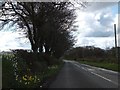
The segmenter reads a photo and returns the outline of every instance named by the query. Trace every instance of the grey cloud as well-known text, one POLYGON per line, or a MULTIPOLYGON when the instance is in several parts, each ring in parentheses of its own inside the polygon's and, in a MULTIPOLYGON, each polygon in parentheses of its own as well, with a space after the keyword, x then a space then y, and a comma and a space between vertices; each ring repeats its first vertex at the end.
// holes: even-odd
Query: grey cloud
POLYGON ((113 35, 113 32, 111 31, 99 30, 95 30, 90 32, 89 32, 84 36, 87 37, 109 37, 113 35))
POLYGON ((100 16, 100 19, 97 21, 99 21, 101 25, 106 26, 112 25, 110 24, 114 21, 113 16, 110 15, 106 17, 104 16, 107 15, 107 11, 106 13, 102 13, 100 16))
POLYGON ((113 24, 114 20, 114 16, 112 15, 111 11, 107 10, 104 10, 100 13, 96 13, 98 14, 93 13, 94 15, 94 17, 89 16, 91 17, 88 16, 87 19, 85 19, 87 23, 87 27, 85 27, 90 29, 86 32, 85 31, 85 35, 83 36, 88 37, 109 37, 114 35, 113 24), (97 15, 99 19, 95 19, 96 15, 97 15))
MULTIPOLYGON (((109 2, 99 2, 95 3, 91 3, 87 8, 86 11, 85 11, 81 14, 79 14, 81 25, 79 23, 79 26, 78 31, 80 32, 79 35, 77 45, 93 45, 98 46, 103 48, 110 47, 114 46, 114 30, 113 23, 117 22, 116 21, 116 13, 117 15, 116 10, 114 13, 113 10, 112 6, 114 5, 117 5, 117 3, 109 2), (86 39, 81 39, 82 37, 86 39)), ((119 37, 119 46, 120 44, 120 35, 119 37)), ((120 34, 120 31, 118 31, 119 32, 120 34)))
POLYGON ((89 2, 87 6, 86 11, 90 12, 88 11, 92 12, 90 11, 94 12, 99 10, 104 9, 113 5, 117 5, 119 3, 115 2, 89 2))

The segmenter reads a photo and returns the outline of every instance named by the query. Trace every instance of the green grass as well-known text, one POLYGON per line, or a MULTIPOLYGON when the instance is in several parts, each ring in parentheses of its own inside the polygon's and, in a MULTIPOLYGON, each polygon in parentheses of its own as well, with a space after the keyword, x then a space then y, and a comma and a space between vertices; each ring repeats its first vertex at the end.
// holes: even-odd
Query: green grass
POLYGON ((44 88, 48 88, 49 84, 50 84, 52 79, 55 78, 58 73, 62 67, 64 63, 62 61, 61 63, 57 65, 53 65, 49 67, 48 68, 42 75, 41 73, 41 77, 40 75, 42 82, 41 81, 40 86, 42 86, 44 88), (46 82, 47 82, 47 83, 46 84, 46 82))
POLYGON ((47 87, 47 84, 43 84, 47 82, 48 82, 50 78, 55 77, 55 76, 58 72, 62 66, 63 64, 63 62, 61 61, 56 60, 58 59, 53 60, 53 59, 50 58, 50 60, 52 60, 52 64, 48 66, 47 65, 46 63, 41 61, 37 62, 37 64, 35 63, 37 67, 35 67, 35 71, 36 70, 35 72, 30 71, 33 70, 29 68, 25 61, 25 60, 20 57, 16 57, 15 55, 11 54, 5 54, 7 55, 2 55, 2 66, 3 66, 2 70, 3 78, 2 76, 3 82, 2 81, 3 88, 39 88, 40 86, 44 88, 45 87, 47 87), (14 75, 16 69, 17 73, 17 75, 14 75), (39 69, 39 71, 37 70, 36 69, 39 69))
POLYGON ((84 61, 79 61, 80 63, 87 64, 92 66, 99 67, 111 70, 116 71, 118 71, 118 64, 113 63, 101 62, 96 62, 84 61))
POLYGON ((23 53, 17 52, 19 53, 11 54, 13 53, 9 54, 6 54, 0 55, 0 59, 2 59, 0 63, 1 65, 2 63, 2 70, 3 78, 2 76, 3 82, 2 81, 3 88, 31 88, 48 87, 48 86, 52 80, 52 78, 54 78, 57 74, 61 68, 64 63, 63 64, 62 60, 59 60, 54 57, 47 55, 43 55, 39 54, 39 59, 36 59, 36 54, 32 53, 26 53, 28 52, 23 53), (34 63, 31 63, 31 66, 27 61, 27 60, 31 60, 31 61, 34 60, 34 63), (32 59, 31 58, 32 56, 32 59), (47 83, 49 84, 46 84, 47 83))

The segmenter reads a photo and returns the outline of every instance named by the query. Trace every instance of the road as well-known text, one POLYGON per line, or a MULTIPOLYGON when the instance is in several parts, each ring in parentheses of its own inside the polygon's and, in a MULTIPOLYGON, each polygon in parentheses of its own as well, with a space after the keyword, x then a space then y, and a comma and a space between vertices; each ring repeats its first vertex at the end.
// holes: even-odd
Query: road
POLYGON ((69 61, 65 60, 64 59, 65 63, 63 67, 59 73, 56 77, 56 79, 50 84, 49 88, 118 88, 118 73, 116 72, 104 69, 90 66, 89 65, 81 64, 77 62, 73 61, 69 61))

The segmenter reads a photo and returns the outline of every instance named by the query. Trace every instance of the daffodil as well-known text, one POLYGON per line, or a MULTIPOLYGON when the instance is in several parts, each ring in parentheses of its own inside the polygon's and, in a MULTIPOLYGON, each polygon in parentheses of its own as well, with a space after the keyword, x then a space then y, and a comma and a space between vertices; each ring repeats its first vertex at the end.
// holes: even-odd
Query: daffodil
POLYGON ((25 82, 25 86, 27 83, 28 82, 25 82))
POLYGON ((25 82, 27 79, 27 78, 23 76, 22 78, 25 82))
POLYGON ((22 82, 22 80, 18 81, 21 82, 22 82))
POLYGON ((18 80, 18 75, 16 75, 16 80, 18 80))
POLYGON ((16 77, 16 82, 18 80, 16 77))
POLYGON ((30 82, 27 83, 30 84, 30 82))
POLYGON ((40 79, 38 78, 39 83, 40 81, 40 79))
POLYGON ((30 81, 34 80, 34 77, 33 79, 31 75, 29 78, 30 81))
POLYGON ((27 77, 27 75, 24 76, 27 77))

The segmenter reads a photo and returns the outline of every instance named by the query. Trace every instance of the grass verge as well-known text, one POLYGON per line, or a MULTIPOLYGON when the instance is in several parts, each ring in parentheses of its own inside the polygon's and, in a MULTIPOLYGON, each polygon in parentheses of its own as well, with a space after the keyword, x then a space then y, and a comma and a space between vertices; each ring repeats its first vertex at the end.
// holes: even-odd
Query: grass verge
MULTIPOLYGON (((48 64, 47 66, 47 63, 43 57, 44 62, 42 61, 34 61, 33 65, 32 68, 31 68, 28 63, 27 65, 26 59, 23 59, 23 57, 18 57, 14 55, 2 55, 2 77, 3 75, 2 80, 3 80, 2 84, 2 87, 3 89, 10 88, 8 89, 13 88, 13 89, 20 88, 48 88, 49 84, 50 84, 54 77, 56 77, 57 74, 61 68, 63 64, 62 60, 55 59, 51 57, 52 58, 48 57, 47 58, 51 61, 49 66, 48 64)), ((27 60, 30 60, 30 58, 27 58, 27 60)), ((32 53, 31 56, 33 55, 32 53)), ((32 59, 34 60, 34 58, 32 59)))
POLYGON ((83 61, 79 61, 80 63, 87 64, 93 66, 107 69, 115 71, 119 72, 117 71, 119 71, 118 66, 118 64, 113 63, 101 62, 93 62, 83 61))
POLYGON ((53 80, 54 82, 55 77, 56 77, 62 67, 64 63, 65 62, 61 62, 59 65, 55 65, 51 67, 47 67, 49 68, 46 70, 47 71, 43 73, 45 74, 41 75, 42 79, 42 81, 41 81, 39 86, 41 87, 39 88, 48 88, 49 86, 52 82, 53 80))

